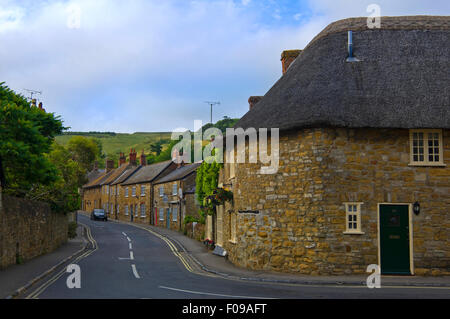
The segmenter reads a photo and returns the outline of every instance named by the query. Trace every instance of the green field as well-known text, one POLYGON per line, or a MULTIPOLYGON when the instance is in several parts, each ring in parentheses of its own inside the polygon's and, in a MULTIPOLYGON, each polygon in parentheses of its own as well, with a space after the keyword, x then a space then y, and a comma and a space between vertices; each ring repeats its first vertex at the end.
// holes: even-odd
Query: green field
POLYGON ((59 144, 66 145, 70 139, 74 136, 92 137, 98 139, 102 142, 103 153, 107 155, 111 155, 116 158, 120 152, 124 152, 127 157, 131 148, 135 149, 139 155, 143 149, 146 154, 150 154, 150 145, 160 140, 170 140, 171 136, 171 132, 140 132, 131 134, 121 133, 81 133, 77 134, 77 132, 71 133, 70 132, 63 135, 57 136, 56 140, 59 144))

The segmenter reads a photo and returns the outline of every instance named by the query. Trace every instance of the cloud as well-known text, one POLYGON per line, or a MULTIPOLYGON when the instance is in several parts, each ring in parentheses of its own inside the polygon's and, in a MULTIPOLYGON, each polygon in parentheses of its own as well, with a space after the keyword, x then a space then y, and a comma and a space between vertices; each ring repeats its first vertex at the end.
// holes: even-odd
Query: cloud
MULTIPOLYGON (((301 49, 319 32, 334 19, 367 14, 365 1, 342 1, 314 0, 299 8, 299 1, 291 1, 191 0, 170 0, 160 1, 138 0, 127 2, 119 0, 21 1, 0 1, 0 73, 9 86, 19 92, 25 88, 43 91, 42 98, 46 109, 61 115, 67 125, 74 130, 99 130, 125 132, 170 130, 176 127, 192 127, 194 118, 209 121, 209 109, 203 100, 220 100, 222 104, 214 112, 215 121, 224 116, 240 117, 248 110, 247 100, 249 95, 263 95, 281 75, 280 54, 284 49, 301 49), (74 7, 79 8, 79 26, 71 27, 73 21, 74 7)), ((419 1, 411 0, 393 4, 387 1, 381 1, 382 14, 407 14, 425 10, 419 1)), ((427 4, 431 11, 444 8, 446 4, 438 0, 427 4)))

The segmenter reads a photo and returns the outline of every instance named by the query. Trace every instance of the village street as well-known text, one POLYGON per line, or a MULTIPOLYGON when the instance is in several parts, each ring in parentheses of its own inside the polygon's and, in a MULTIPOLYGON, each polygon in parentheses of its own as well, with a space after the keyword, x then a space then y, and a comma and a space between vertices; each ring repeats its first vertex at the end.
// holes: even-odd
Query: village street
POLYGON ((449 298, 450 289, 443 287, 428 288, 412 287, 383 287, 379 289, 369 289, 364 286, 295 285, 254 282, 224 279, 203 271, 186 257, 180 258, 170 248, 173 243, 168 243, 160 237, 142 228, 111 221, 106 222, 92 221, 87 216, 79 215, 78 220, 90 229, 89 239, 92 243, 90 252, 73 263, 79 265, 81 272, 81 288, 68 289, 66 282, 71 273, 63 271, 37 284, 27 291, 23 298, 51 299, 56 298, 70 299, 87 298, 125 298, 129 299, 154 298, 194 299, 217 298, 235 299, 246 298, 378 298, 449 298))

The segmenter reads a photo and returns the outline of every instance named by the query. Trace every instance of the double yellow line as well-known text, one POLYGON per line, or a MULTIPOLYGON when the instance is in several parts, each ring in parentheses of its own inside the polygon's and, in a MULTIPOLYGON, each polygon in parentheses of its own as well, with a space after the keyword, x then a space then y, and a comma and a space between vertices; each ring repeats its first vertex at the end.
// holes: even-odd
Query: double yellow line
MULTIPOLYGON (((38 299, 38 296, 42 294, 47 288, 55 282, 62 276, 66 273, 66 267, 65 267, 53 277, 46 282, 26 297, 26 299, 38 299)), ((87 257, 97 250, 98 250, 98 245, 91 233, 91 232, 90 228, 86 225, 82 223, 78 223, 84 227, 85 227, 87 236, 89 241, 92 245, 93 249, 86 252, 79 256, 74 260, 70 263, 76 263, 83 259, 87 257)))
POLYGON ((175 246, 170 240, 163 236, 158 233, 146 228, 142 227, 138 225, 132 225, 138 228, 142 229, 148 232, 161 239, 167 244, 174 255, 179 258, 182 263, 187 270, 192 273, 196 273, 197 274, 192 268, 187 261, 184 256, 183 257, 175 246))

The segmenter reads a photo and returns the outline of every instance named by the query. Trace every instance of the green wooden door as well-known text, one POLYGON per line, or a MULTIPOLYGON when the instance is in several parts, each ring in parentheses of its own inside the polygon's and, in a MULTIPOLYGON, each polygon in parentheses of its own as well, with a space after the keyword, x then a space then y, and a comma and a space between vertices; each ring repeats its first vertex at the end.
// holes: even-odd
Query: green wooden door
POLYGON ((409 205, 380 205, 379 223, 380 227, 380 256, 381 270, 382 274, 410 274, 410 254, 409 231, 409 205))

